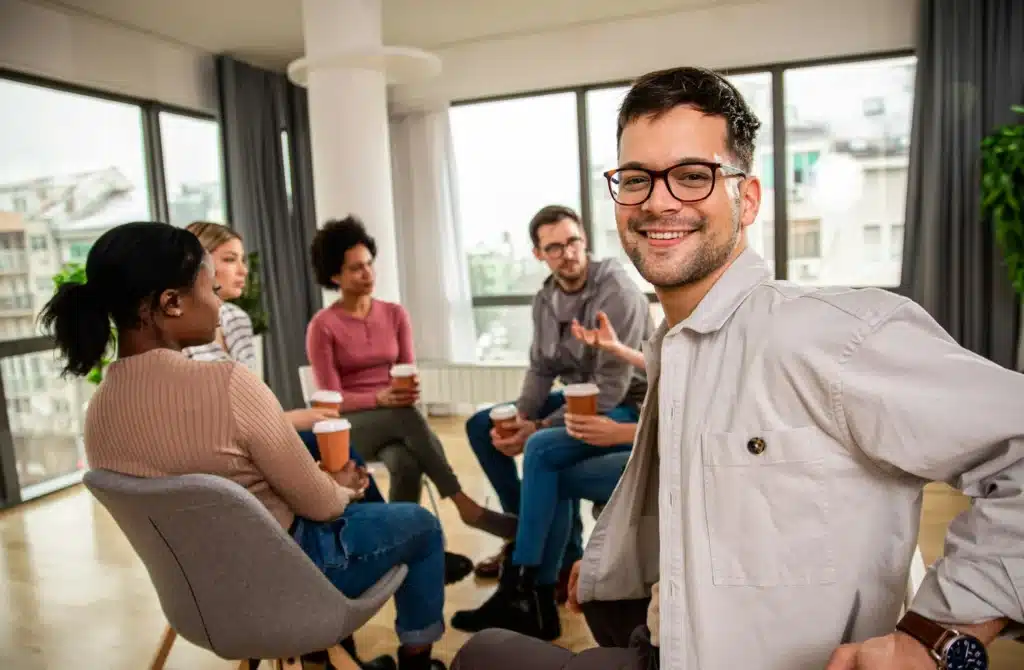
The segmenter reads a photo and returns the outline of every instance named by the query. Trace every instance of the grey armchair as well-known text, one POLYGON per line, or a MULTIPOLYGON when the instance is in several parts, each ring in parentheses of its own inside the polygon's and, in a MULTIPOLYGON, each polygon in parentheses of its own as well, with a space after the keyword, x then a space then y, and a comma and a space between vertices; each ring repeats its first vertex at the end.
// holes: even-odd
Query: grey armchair
MULTIPOLYGON (((172 631, 223 658, 241 661, 240 668, 249 668, 250 659, 276 660, 277 667, 300 668, 300 655, 326 649, 333 665, 339 669, 358 667, 338 643, 366 623, 398 589, 408 572, 405 565, 395 567, 357 600, 347 598, 333 586, 254 496, 237 484, 221 477, 201 474, 149 479, 127 476, 104 470, 92 470, 84 476, 85 485, 113 517, 146 567, 172 631)), ((169 630, 157 655, 161 665, 175 636, 169 630)))

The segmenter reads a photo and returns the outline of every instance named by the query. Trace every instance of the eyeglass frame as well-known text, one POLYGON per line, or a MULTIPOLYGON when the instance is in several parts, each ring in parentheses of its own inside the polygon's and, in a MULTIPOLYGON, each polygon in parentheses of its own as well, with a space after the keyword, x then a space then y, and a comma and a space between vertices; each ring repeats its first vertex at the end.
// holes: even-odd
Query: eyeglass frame
POLYGON ((554 242, 544 246, 543 248, 538 247, 538 251, 546 257, 552 260, 558 260, 564 257, 566 251, 570 246, 575 247, 582 248, 586 246, 586 241, 584 237, 580 236, 572 237, 564 243, 558 242, 554 242), (558 250, 557 256, 553 251, 558 250))
POLYGON ((641 167, 633 167, 617 168, 604 172, 603 175, 606 179, 610 195, 614 202, 624 207, 640 206, 647 202, 653 194, 654 188, 658 178, 663 181, 669 194, 680 203, 694 203, 704 201, 712 195, 717 184, 719 170, 724 178, 740 177, 745 179, 748 175, 745 171, 730 165, 712 161, 686 160, 661 170, 653 170, 641 167), (688 200, 678 197, 673 191, 667 179, 669 173, 678 168, 687 166, 701 166, 709 168, 712 174, 712 182, 707 194, 699 198, 688 200), (617 174, 628 170, 638 171, 646 173, 650 178, 647 196, 635 203, 624 203, 618 200, 612 185, 612 178, 617 174))

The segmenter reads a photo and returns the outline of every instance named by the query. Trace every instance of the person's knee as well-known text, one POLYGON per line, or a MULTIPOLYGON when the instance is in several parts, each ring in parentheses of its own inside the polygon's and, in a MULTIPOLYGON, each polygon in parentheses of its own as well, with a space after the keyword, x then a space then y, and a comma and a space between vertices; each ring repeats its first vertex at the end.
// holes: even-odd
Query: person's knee
POLYGON ((544 466, 552 452, 562 444, 567 436, 564 428, 547 428, 534 433, 527 439, 524 449, 524 471, 527 467, 536 466, 544 466))
POLYGON ((483 444, 490 444, 490 438, 491 422, 489 414, 489 410, 485 409, 477 412, 466 421, 465 427, 471 446, 475 451, 480 448, 483 444))
POLYGON ((575 656, 572 652, 560 647, 504 629, 486 629, 473 635, 470 639, 458 652, 452 662, 451 670, 498 670, 525 667, 537 670, 558 670, 575 656))
POLYGON ((442 528, 439 519, 422 506, 412 503, 394 503, 389 506, 393 507, 395 513, 401 515, 401 526, 406 529, 410 536, 422 538, 428 551, 443 550, 444 541, 442 528))

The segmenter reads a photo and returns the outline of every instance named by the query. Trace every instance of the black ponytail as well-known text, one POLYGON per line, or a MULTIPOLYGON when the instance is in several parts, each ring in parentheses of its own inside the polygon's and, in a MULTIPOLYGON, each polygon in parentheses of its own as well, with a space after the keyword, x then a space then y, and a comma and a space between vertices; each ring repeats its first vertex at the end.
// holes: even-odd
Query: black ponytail
POLYGON ((193 285, 204 260, 205 252, 198 238, 186 230, 159 222, 133 222, 117 226, 101 235, 89 251, 85 268, 86 284, 63 284, 41 312, 40 321, 45 331, 53 335, 58 348, 66 360, 64 374, 85 376, 102 360, 112 338, 112 325, 120 332, 142 326, 141 309, 156 309, 161 294, 168 289, 188 289, 193 285))
POLYGON ((93 285, 68 282, 60 286, 53 297, 44 307, 39 320, 45 330, 54 336, 57 346, 65 360, 64 375, 85 376, 100 363, 110 343, 112 334, 109 310, 104 305, 93 285))

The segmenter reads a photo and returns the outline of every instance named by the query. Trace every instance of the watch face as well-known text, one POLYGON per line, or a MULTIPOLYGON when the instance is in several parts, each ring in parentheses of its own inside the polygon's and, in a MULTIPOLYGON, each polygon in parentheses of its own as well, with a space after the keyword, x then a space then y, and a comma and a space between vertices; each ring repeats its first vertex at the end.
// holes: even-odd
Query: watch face
POLYGON ((945 658, 945 669, 950 670, 988 670, 988 659, 985 647, 975 638, 968 636, 959 636, 952 641, 946 649, 945 658))

